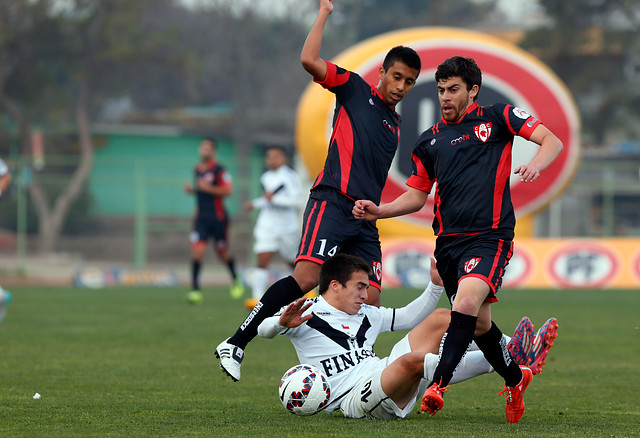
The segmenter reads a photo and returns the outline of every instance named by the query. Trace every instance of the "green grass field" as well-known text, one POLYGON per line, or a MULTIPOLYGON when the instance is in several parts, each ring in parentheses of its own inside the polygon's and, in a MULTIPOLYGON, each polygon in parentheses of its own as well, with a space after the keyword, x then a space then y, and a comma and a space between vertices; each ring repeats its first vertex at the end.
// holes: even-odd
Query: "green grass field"
MULTIPOLYGON (((240 301, 232 301, 225 290, 208 291, 202 306, 187 305, 183 289, 113 289, 96 291, 67 288, 15 288, 7 319, 0 326, 0 437, 11 436, 217 436, 487 436, 496 437, 529 436, 640 437, 640 291, 501 291, 502 302, 494 306, 494 320, 509 334, 524 313, 538 326, 552 314, 560 320, 559 338, 551 352, 544 373, 536 377, 526 393, 527 412, 519 423, 511 425, 505 421, 501 379, 495 373, 453 386, 446 395, 444 408, 435 418, 413 413, 406 420, 390 421, 354 420, 322 413, 312 417, 297 417, 286 412, 277 399, 277 386, 282 373, 298 360, 286 338, 271 340, 258 339, 247 348, 242 381, 232 384, 219 370, 212 351, 218 341, 231 334, 247 313, 240 301), (43 396, 39 401, 32 398, 36 391, 43 396)), ((382 299, 386 306, 401 306, 417 295, 417 290, 386 290, 382 299)), ((403 333, 382 334, 376 346, 378 355, 386 355, 403 333)))

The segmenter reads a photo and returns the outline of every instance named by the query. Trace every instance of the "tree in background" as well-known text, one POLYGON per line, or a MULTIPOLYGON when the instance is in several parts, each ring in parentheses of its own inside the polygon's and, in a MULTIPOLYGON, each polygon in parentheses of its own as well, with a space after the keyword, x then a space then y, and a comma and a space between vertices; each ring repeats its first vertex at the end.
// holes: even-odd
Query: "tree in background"
POLYGON ((551 25, 529 31, 521 45, 546 62, 567 84, 577 101, 583 120, 585 138, 591 143, 600 144, 628 139, 640 140, 640 130, 637 123, 640 113, 640 41, 637 34, 640 29, 640 2, 636 0, 598 0, 586 2, 582 0, 539 0, 552 20, 551 25))
POLYGON ((70 209, 83 191, 92 167, 94 151, 91 130, 91 116, 100 106, 102 99, 122 86, 128 76, 127 63, 134 59, 140 46, 131 43, 140 40, 138 25, 141 3, 122 0, 93 1, 84 0, 62 3, 51 0, 18 0, 0 3, 1 30, 0 35, 0 101, 7 115, 18 126, 22 154, 29 155, 36 126, 61 127, 71 124, 76 127, 71 148, 76 150, 79 160, 59 190, 52 190, 47 181, 47 173, 56 173, 55 165, 35 174, 28 189, 38 215, 39 249, 42 253, 52 252, 70 209))

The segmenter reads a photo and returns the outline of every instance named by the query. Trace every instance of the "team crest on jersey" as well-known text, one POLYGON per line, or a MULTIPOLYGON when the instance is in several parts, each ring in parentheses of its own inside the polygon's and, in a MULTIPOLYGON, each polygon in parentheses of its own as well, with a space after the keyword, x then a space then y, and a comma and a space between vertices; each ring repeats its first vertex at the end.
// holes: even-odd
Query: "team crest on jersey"
POLYGON ((524 110, 520 108, 516 107, 514 107, 513 110, 514 115, 515 115, 519 118, 523 119, 524 120, 528 119, 530 116, 531 115, 524 110))
POLYGON ((474 132, 478 139, 482 141, 484 143, 486 143, 490 136, 492 131, 492 125, 491 121, 486 123, 481 123, 481 124, 474 127, 474 132))
POLYGON ((382 275, 382 269, 381 262, 377 261, 373 261, 372 264, 372 269, 378 281, 381 281, 382 275))
POLYGON ((479 258, 473 258, 464 263, 464 269, 466 273, 469 273, 477 267, 481 260, 480 256, 479 258))

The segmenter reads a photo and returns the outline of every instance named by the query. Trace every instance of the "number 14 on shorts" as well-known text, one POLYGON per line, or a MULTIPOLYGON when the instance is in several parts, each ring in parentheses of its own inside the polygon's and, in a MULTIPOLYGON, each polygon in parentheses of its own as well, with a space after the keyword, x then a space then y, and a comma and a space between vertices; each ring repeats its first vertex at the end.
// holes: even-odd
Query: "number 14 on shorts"
POLYGON ((325 253, 326 248, 327 244, 327 239, 319 239, 320 244, 320 248, 316 254, 323 257, 325 256, 332 257, 337 253, 338 248, 337 244, 331 248, 325 253))

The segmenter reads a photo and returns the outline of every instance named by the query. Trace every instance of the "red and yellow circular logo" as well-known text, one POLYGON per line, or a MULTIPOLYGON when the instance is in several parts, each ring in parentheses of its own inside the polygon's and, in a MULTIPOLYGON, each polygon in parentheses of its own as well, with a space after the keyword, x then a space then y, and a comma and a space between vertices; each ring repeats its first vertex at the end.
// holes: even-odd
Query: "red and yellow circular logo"
MULTIPOLYGON (((518 218, 542 208, 563 191, 570 181, 578 165, 580 156, 579 117, 575 104, 566 87, 554 73, 535 57, 512 45, 485 34, 450 28, 415 28, 384 34, 365 41, 343 52, 333 61, 342 67, 356 72, 374 86, 378 83, 378 70, 388 50, 397 45, 411 46, 421 57, 422 69, 415 87, 396 108, 402 117, 401 142, 382 194, 382 202, 390 202, 406 190, 405 183, 411 171, 411 154, 415 142, 421 133, 441 119, 434 75, 437 66, 446 58, 457 55, 474 58, 483 71, 483 83, 478 101, 482 106, 500 102, 513 104, 520 112, 534 115, 562 140, 565 150, 535 183, 523 184, 517 176, 511 179, 512 200, 518 218)), ((334 95, 316 84, 309 84, 299 103, 296 131, 297 148, 312 178, 322 169, 329 141, 335 100, 334 95)), ((433 202, 431 198, 422 210, 409 216, 386 221, 394 223, 400 234, 409 228, 407 222, 430 229, 433 216, 433 202)), ((528 162, 537 150, 537 145, 516 136, 513 148, 513 168, 528 162)), ((477 135, 489 135, 489 126, 477 135)))

